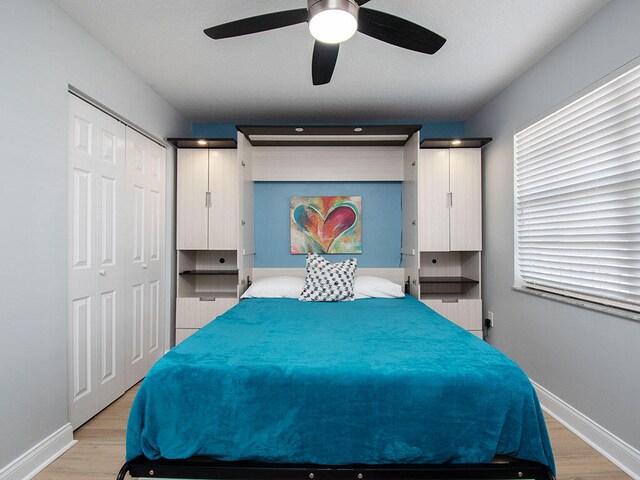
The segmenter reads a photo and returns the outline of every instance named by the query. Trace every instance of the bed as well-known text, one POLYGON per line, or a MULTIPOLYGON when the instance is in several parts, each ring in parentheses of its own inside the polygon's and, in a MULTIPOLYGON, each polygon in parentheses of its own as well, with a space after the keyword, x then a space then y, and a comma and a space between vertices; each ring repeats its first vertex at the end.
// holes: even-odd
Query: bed
POLYGON ((552 478, 555 467, 546 428, 535 392, 523 370, 494 348, 438 315, 413 297, 398 299, 364 299, 351 302, 301 302, 291 299, 249 299, 242 302, 173 349, 154 365, 141 385, 131 410, 127 433, 127 462, 120 473, 128 471, 134 476, 177 478, 334 478, 552 478), (510 462, 495 463, 496 454, 509 456, 510 462))

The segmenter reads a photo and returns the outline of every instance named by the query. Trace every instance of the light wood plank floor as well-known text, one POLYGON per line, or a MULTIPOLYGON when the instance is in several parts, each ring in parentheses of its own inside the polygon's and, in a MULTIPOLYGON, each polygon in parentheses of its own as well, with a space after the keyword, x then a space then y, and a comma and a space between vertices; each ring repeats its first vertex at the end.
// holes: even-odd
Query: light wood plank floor
MULTIPOLYGON (((124 461, 126 426, 129 411, 138 386, 135 386, 119 399, 75 432, 78 443, 37 476, 35 480, 98 480, 107 479, 114 480, 119 469, 124 461)), ((592 448, 548 415, 546 419, 557 466, 558 480, 622 480, 630 478, 592 448)))

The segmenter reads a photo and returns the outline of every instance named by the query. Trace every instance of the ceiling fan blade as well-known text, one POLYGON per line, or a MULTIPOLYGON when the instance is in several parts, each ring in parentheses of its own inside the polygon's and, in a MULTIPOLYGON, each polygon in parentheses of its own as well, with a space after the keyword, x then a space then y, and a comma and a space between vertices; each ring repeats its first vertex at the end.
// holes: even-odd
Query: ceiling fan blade
POLYGON ((335 67, 339 50, 339 44, 327 44, 317 41, 316 40, 314 47, 312 63, 312 71, 313 85, 321 85, 328 84, 332 77, 335 67))
POLYGON ((295 9, 256 16, 235 21, 208 28, 203 31, 206 35, 214 39, 220 39, 245 35, 266 31, 306 22, 308 19, 308 13, 306 9, 295 9))
POLYGON ((356 0, 356 4, 357 2, 359 6, 361 6, 369 2, 371 0, 356 0))
POLYGON ((443 46, 446 41, 443 37, 421 26, 407 20, 394 16, 390 14, 366 8, 360 8, 359 12, 358 31, 364 34, 387 43, 391 44, 407 49, 428 54, 434 54, 443 46))

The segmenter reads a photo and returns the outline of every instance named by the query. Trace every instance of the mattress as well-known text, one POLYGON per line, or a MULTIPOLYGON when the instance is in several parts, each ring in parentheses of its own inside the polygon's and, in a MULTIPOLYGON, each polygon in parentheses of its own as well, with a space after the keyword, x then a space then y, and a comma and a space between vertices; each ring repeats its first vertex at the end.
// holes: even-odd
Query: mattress
POLYGON ((140 386, 130 414, 127 433, 127 460, 143 455, 150 459, 183 459, 195 456, 206 456, 225 461, 250 461, 276 463, 310 463, 326 465, 381 464, 488 463, 498 454, 538 462, 554 470, 553 454, 535 390, 519 366, 496 349, 448 321, 411 296, 400 299, 370 299, 332 303, 301 302, 290 299, 246 299, 170 351, 154 365, 140 386))

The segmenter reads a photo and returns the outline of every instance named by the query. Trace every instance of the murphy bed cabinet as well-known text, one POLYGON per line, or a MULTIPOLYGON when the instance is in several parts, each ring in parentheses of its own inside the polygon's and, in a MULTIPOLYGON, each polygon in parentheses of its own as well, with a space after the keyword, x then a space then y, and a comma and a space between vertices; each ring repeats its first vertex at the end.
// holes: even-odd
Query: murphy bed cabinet
POLYGON ((236 142, 230 139, 169 139, 178 148, 177 161, 176 221, 177 275, 176 321, 175 344, 179 343, 205 325, 238 303, 238 277, 239 199, 240 184, 236 142))
POLYGON ((427 305, 451 321, 479 337, 483 338, 481 278, 482 222, 481 161, 481 147, 488 143, 491 139, 469 139, 455 141, 451 139, 437 139, 422 141, 418 162, 418 220, 419 272, 419 298, 427 305))
POLYGON ((238 125, 238 141, 227 139, 169 139, 178 149, 177 174, 177 258, 176 344, 236 304, 240 295, 248 286, 253 275, 255 250, 253 221, 254 213, 253 187, 255 182, 310 181, 343 182, 402 182, 402 209, 401 264, 408 292, 451 321, 481 338, 483 334, 481 283, 482 219, 481 168, 481 148, 492 139, 428 139, 420 143, 420 125, 332 126, 314 126, 238 125))

